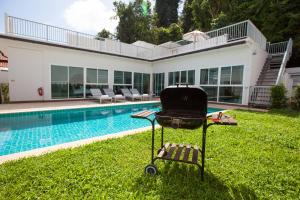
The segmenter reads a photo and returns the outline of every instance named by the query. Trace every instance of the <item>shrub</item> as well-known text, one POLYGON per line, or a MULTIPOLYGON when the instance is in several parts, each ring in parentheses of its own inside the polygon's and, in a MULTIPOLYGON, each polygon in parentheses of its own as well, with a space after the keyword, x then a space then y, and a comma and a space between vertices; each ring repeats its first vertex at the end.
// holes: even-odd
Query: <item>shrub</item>
POLYGON ((0 85, 1 93, 3 97, 4 103, 8 103, 9 101, 9 85, 7 83, 3 83, 1 84, 0 85))
POLYGON ((271 92, 271 107, 274 108, 281 108, 286 107, 287 103, 286 92, 286 90, 283 84, 279 85, 277 85, 272 87, 271 92))
POLYGON ((300 84, 297 86, 296 87, 294 91, 294 95, 292 99, 292 108, 298 110, 300 110, 300 84))

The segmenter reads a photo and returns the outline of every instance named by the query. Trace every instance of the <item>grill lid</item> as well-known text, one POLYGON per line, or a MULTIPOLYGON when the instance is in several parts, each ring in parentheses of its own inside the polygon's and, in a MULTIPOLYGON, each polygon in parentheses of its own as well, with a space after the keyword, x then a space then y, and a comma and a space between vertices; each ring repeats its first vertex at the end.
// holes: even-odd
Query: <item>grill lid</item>
POLYGON ((187 114, 194 116, 196 115, 205 116, 206 118, 207 110, 207 95, 205 91, 199 87, 178 86, 177 84, 177 87, 169 87, 165 89, 161 92, 160 96, 162 107, 162 112, 167 113, 177 113, 177 115, 181 113, 182 115, 187 114))

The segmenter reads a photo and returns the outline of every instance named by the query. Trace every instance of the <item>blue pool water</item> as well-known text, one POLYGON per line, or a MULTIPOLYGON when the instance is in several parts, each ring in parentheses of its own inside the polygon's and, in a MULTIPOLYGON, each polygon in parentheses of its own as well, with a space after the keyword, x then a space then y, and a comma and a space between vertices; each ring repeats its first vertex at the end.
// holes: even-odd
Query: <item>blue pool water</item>
MULTIPOLYGON (((159 104, 155 103, 149 104, 125 105, 93 108, 77 109, 21 113, 0 115, 0 156, 54 145, 105 135, 150 126, 150 123, 146 120, 134 119, 130 117, 131 114, 145 109, 157 111, 159 110, 159 104)), ((219 111, 219 109, 209 108, 208 113, 219 111)))

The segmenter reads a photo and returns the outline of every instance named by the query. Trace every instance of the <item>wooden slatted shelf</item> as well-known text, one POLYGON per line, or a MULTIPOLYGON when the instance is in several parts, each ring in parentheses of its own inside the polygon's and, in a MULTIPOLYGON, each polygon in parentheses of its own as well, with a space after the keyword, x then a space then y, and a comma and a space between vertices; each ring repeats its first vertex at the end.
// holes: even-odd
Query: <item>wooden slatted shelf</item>
POLYGON ((133 118, 147 118, 148 117, 154 113, 155 113, 155 111, 145 110, 140 112, 139 112, 132 115, 130 116, 133 118))
POLYGON ((169 160, 183 162, 187 163, 196 164, 198 163, 198 156, 201 155, 201 150, 196 146, 187 145, 179 144, 174 144, 166 143, 160 151, 157 157, 157 158, 165 160, 169 160))

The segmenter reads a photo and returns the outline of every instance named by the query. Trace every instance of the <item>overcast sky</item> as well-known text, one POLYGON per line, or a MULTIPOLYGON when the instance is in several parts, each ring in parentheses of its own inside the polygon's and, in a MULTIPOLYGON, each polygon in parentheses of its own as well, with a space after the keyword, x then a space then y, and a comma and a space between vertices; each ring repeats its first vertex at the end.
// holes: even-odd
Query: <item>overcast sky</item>
MULTIPOLYGON (((115 32, 118 21, 111 18, 114 16, 113 7, 113 0, 0 0, 0 32, 4 32, 4 13, 6 12, 10 15, 35 21, 44 23, 56 26, 63 27, 78 31, 83 32, 94 34, 100 31, 104 28, 110 30, 108 31, 115 32)), ((121 0, 127 3, 131 0, 121 0)), ((152 4, 154 5, 155 0, 151 0, 152 4)))

